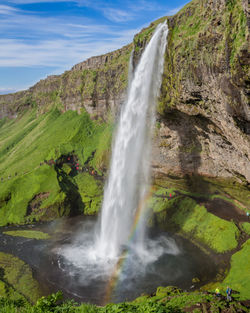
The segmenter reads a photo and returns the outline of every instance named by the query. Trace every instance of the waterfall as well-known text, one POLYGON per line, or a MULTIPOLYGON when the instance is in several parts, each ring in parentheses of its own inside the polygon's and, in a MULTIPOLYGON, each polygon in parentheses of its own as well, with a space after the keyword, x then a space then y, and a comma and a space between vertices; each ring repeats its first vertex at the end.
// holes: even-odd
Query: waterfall
POLYGON ((133 65, 134 49, 134 47, 130 55, 129 65, 128 76, 128 80, 127 95, 128 96, 131 84, 133 80, 134 70, 133 65))
MULTIPOLYGON (((124 301, 128 295, 133 298, 145 291, 151 293, 158 285, 166 285, 166 279, 179 276, 181 271, 173 272, 173 267, 169 268, 165 264, 174 264, 168 261, 178 261, 172 258, 181 253, 174 240, 164 235, 146 236, 146 229, 145 224, 148 218, 146 201, 151 195, 150 191, 151 165, 151 139, 155 118, 155 107, 160 90, 168 30, 166 23, 158 25, 150 41, 146 47, 134 72, 130 66, 129 77, 130 81, 128 85, 126 100, 122 106, 118 123, 113 142, 111 162, 109 176, 105 186, 102 208, 97 224, 92 220, 85 220, 84 224, 80 223, 79 228, 72 242, 67 242, 61 246, 55 248, 54 252, 58 255, 58 267, 64 277, 68 271, 72 285, 79 284, 81 293, 92 292, 99 302, 101 298, 106 302, 115 300, 124 301)), ((129 63, 132 67, 132 55, 129 63)))
MULTIPOLYGON (((130 75, 131 79, 129 83, 128 93, 126 102, 122 107, 113 145, 109 177, 106 183, 104 193, 104 198, 99 223, 100 229, 96 241, 96 251, 99 256, 105 258, 115 258, 119 256, 123 249, 128 243, 134 222, 136 211, 139 205, 143 204, 143 200, 147 195, 149 191, 151 171, 150 172, 151 150, 151 133, 155 118, 154 115, 155 107, 161 84, 168 29, 166 23, 158 25, 150 41, 147 45, 135 70, 134 75, 130 75)), ((140 219, 136 236, 134 240, 134 245, 138 247, 144 243, 144 223, 143 218, 140 219)))

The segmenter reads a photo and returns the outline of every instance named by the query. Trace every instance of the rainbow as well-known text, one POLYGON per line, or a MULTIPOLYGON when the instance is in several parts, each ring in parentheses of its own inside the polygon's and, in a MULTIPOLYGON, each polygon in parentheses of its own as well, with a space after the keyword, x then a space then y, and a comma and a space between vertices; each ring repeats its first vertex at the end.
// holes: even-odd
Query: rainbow
MULTIPOLYGON (((111 296, 113 292, 116 288, 119 282, 120 273, 121 273, 125 266, 128 259, 129 251, 129 249, 128 249, 122 253, 117 262, 107 285, 104 300, 104 304, 106 304, 110 302, 111 296)), ((146 211, 147 205, 145 205, 147 202, 151 197, 156 188, 155 187, 151 187, 149 191, 140 202, 137 208, 134 218, 133 224, 131 228, 131 231, 128 242, 132 242, 136 236, 136 233, 138 228, 139 222, 144 214, 146 214, 146 211)))

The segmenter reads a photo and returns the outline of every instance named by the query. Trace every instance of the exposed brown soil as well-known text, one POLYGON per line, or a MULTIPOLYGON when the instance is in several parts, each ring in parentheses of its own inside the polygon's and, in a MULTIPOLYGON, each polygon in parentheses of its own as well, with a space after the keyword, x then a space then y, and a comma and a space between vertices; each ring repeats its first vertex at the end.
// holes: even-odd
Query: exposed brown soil
POLYGON ((225 200, 218 198, 211 200, 207 200, 201 199, 203 200, 196 199, 196 201, 200 204, 204 205, 206 207, 207 211, 221 218, 229 221, 233 220, 235 222, 250 222, 250 218, 248 217, 247 216, 245 212, 241 210, 233 204, 225 200))
POLYGON ((30 215, 33 212, 37 210, 39 210, 41 204, 43 200, 47 199, 49 197, 50 193, 48 192, 42 192, 44 193, 40 193, 34 196, 33 198, 29 203, 27 209, 26 216, 30 215))

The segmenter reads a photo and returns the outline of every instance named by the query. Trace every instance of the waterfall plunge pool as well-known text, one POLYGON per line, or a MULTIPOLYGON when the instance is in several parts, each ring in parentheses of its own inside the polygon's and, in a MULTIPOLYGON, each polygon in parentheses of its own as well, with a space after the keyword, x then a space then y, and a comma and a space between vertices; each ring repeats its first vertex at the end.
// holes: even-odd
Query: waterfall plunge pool
MULTIPOLYGON (((77 217, 73 218, 64 218, 48 223, 32 226, 28 229, 48 232, 52 238, 48 240, 38 240, 19 237, 14 237, 2 234, 3 231, 18 229, 13 227, 2 227, 0 235, 0 251, 13 254, 21 259, 31 266, 35 277, 40 284, 45 295, 62 289, 65 298, 72 298, 79 302, 87 302, 102 305, 108 302, 119 302, 134 299, 142 294, 151 294, 156 291, 156 287, 173 285, 188 290, 199 286, 212 280, 216 274, 216 267, 211 258, 187 240, 180 237, 153 229, 148 230, 148 237, 144 252, 137 253, 131 245, 126 246, 119 259, 104 259, 95 254, 94 247, 94 238, 96 218, 77 217), (196 283, 191 282, 194 278, 198 278, 200 282, 196 283)), ((18 230, 27 228, 27 226, 19 226, 18 230)))

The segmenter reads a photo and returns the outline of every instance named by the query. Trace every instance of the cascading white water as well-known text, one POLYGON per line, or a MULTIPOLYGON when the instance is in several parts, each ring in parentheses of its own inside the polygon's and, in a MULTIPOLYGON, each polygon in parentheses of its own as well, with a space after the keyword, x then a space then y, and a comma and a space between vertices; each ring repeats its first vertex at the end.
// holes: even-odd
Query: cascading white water
MULTIPOLYGON (((128 85, 127 99, 122 108, 114 142, 109 178, 105 186, 104 199, 101 215, 94 229, 93 221, 85 222, 73 241, 55 249, 55 252, 58 256, 58 267, 64 274, 68 272, 71 278, 86 290, 94 290, 94 295, 98 294, 98 299, 105 296, 106 285, 112 278, 116 268, 115 274, 119 280, 116 290, 112 291, 111 297, 124 301, 127 297, 126 295, 134 292, 140 290, 140 293, 146 291, 152 292, 155 287, 165 283, 165 278, 168 277, 169 271, 165 261, 171 255, 170 260, 181 253, 174 240, 165 236, 148 237, 145 241, 145 222, 147 218, 144 214, 140 215, 139 223, 136 223, 136 232, 133 231, 140 211, 144 213, 145 201, 149 193, 150 179, 151 133, 154 122, 154 110, 161 83, 168 28, 166 24, 159 24, 146 48, 134 73, 130 72, 131 81, 128 85), (98 288, 99 293, 95 293, 98 288)), ((174 274, 177 278, 181 271, 177 270, 174 274)))
MULTIPOLYGON (((142 56, 129 85, 127 100, 122 108, 115 138, 113 145, 109 178, 105 186, 104 197, 100 219, 100 231, 97 238, 96 245, 96 251, 98 256, 107 259, 112 259, 118 257, 122 250, 123 246, 127 244, 134 218, 135 213, 138 206, 148 193, 150 180, 150 164, 151 146, 150 142, 151 132, 154 121, 154 110, 160 88, 164 62, 164 55, 168 30, 167 23, 158 25, 142 56)), ((144 238, 144 233, 143 220, 141 223, 136 241, 136 245, 140 246, 143 242, 144 238)))

